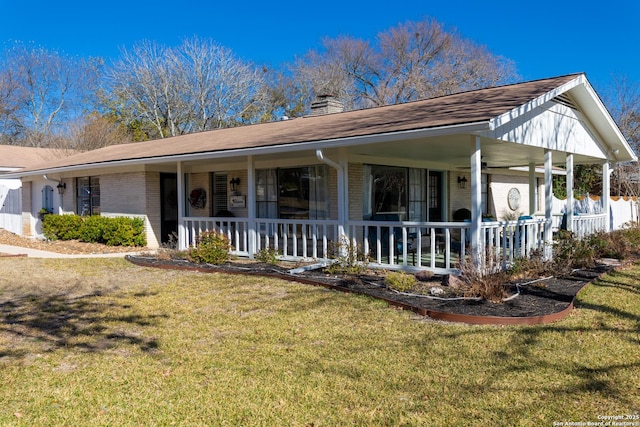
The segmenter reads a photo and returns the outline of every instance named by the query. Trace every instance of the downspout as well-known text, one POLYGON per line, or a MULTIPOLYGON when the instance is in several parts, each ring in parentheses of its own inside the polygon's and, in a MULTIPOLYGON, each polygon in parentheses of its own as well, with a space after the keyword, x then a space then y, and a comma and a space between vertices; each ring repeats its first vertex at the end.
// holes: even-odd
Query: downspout
POLYGON ((323 153, 322 149, 316 149, 316 157, 322 162, 337 170, 338 201, 338 236, 345 236, 348 234, 345 232, 347 215, 346 216, 347 201, 345 195, 345 190, 346 186, 345 179, 345 168, 336 162, 325 157, 323 153))

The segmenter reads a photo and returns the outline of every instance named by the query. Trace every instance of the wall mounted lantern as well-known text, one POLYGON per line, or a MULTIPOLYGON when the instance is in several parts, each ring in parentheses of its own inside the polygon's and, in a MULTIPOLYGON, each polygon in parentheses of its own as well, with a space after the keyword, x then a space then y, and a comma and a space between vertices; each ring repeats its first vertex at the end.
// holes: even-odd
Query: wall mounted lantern
POLYGON ((462 176, 461 178, 460 175, 457 179, 458 184, 460 189, 465 189, 466 187, 467 180, 466 177, 462 176))
POLYGON ((232 178, 229 182, 229 184, 231 185, 231 189, 235 194, 237 190, 237 185, 241 184, 240 183, 240 179, 238 178, 232 178))
POLYGON ((64 193, 66 189, 66 183, 64 183, 60 182, 56 187, 60 195, 64 194, 64 193))

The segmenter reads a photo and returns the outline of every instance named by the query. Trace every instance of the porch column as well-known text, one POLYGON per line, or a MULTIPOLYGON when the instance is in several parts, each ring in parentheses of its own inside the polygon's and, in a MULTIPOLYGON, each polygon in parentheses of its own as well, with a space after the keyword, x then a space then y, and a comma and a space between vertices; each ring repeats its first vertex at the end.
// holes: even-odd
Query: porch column
POLYGON ((248 180, 247 199, 248 225, 248 246, 249 258, 253 259, 254 255, 257 251, 256 214, 256 204, 255 199, 256 195, 255 166, 254 157, 250 154, 247 159, 247 182, 248 180))
POLYGON ((566 191, 567 195, 566 204, 566 222, 567 230, 571 232, 573 231, 573 218, 574 214, 573 203, 574 173, 573 154, 567 153, 566 160, 566 191))
POLYGON ((604 231, 607 232, 611 231, 610 208, 610 166, 608 162, 604 162, 602 166, 602 175, 603 179, 602 184, 602 203, 603 213, 606 214, 605 227, 604 231))
POLYGON ((479 136, 471 136, 471 143, 470 169, 471 181, 471 220, 470 237, 471 253, 477 262, 480 262, 479 256, 483 255, 480 253, 481 245, 480 237, 482 220, 481 177, 481 141, 479 136))
POLYGON ((536 208, 536 176, 535 178, 536 167, 534 162, 530 162, 529 165, 529 215, 534 215, 536 208))
POLYGON ((345 148, 341 148, 339 154, 339 164, 340 166, 337 170, 338 202, 338 216, 339 220, 338 231, 338 238, 344 234, 349 239, 349 231, 347 226, 349 218, 349 194, 348 187, 349 183, 348 178, 348 159, 345 148))
POLYGON ((177 199, 178 221, 178 250, 186 250, 187 246, 186 237, 187 239, 184 223, 185 207, 184 203, 185 197, 184 178, 182 168, 182 162, 178 161, 176 166, 177 188, 177 199))
POLYGON ((544 169, 545 191, 545 220, 546 218, 544 229, 544 257, 547 261, 552 258, 552 241, 553 237, 552 232, 552 205, 553 201, 552 182, 552 151, 547 149, 544 153, 544 169))

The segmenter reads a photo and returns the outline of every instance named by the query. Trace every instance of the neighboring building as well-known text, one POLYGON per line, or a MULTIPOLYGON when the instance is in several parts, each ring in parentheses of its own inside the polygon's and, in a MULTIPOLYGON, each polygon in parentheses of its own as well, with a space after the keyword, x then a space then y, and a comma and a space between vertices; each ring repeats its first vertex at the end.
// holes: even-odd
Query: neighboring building
MULTIPOLYGON (((22 205, 21 179, 2 177, 8 173, 14 172, 56 159, 67 153, 59 150, 8 145, 0 145, 0 228, 21 235, 23 230, 22 205)), ((58 182, 42 179, 42 186, 37 187, 35 192, 30 192, 28 197, 38 197, 42 200, 34 200, 29 203, 31 205, 35 204, 54 212, 54 207, 60 205, 60 201, 56 200, 55 189, 58 182)), ((30 223, 25 230, 27 235, 32 233, 32 227, 30 223)))
MULTIPOLYGON (((43 174, 58 180, 67 187, 55 210, 62 213, 140 216, 146 219, 149 246, 157 247, 175 235, 181 248, 193 245, 200 230, 220 228, 230 236, 237 255, 253 256, 262 246, 276 247, 283 256, 294 258, 331 258, 330 247, 345 236, 374 258, 374 264, 394 268, 428 268, 440 271, 454 271, 461 256, 488 246, 505 259, 527 254, 534 248, 549 247, 552 237, 551 178, 558 165, 566 171, 570 188, 575 164, 601 164, 607 192, 610 163, 630 161, 637 159, 584 74, 574 74, 389 106, 335 114, 340 104, 326 96, 314 104, 315 111, 328 112, 290 120, 204 132, 159 140, 106 147, 20 171, 11 175, 22 179, 28 203, 23 203, 24 234, 37 234, 36 214, 42 207, 37 198, 27 196, 44 186, 43 174)), ((572 207, 567 204, 568 228, 592 229, 607 228, 605 215, 574 218, 572 207)))

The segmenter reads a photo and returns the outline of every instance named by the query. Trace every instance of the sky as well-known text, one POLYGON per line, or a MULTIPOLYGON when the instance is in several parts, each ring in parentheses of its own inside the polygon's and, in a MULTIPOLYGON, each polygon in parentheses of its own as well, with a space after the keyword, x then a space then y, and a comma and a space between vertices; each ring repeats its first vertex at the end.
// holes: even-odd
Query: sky
POLYGON ((121 48, 131 48, 136 41, 151 40, 169 46, 179 45, 183 39, 195 36, 209 38, 230 49, 240 58, 262 65, 278 66, 319 47, 323 37, 348 36, 371 40, 379 33, 406 21, 417 21, 430 17, 478 44, 485 45, 490 52, 514 60, 521 81, 584 72, 599 93, 611 84, 614 77, 623 77, 640 83, 640 0, 557 0, 511 1, 438 0, 365 1, 331 0, 307 2, 186 0, 173 1, 159 0, 141 2, 134 0, 86 1, 0 0, 0 43, 5 44, 15 40, 30 42, 74 56, 98 56, 110 60, 118 57, 121 48))

